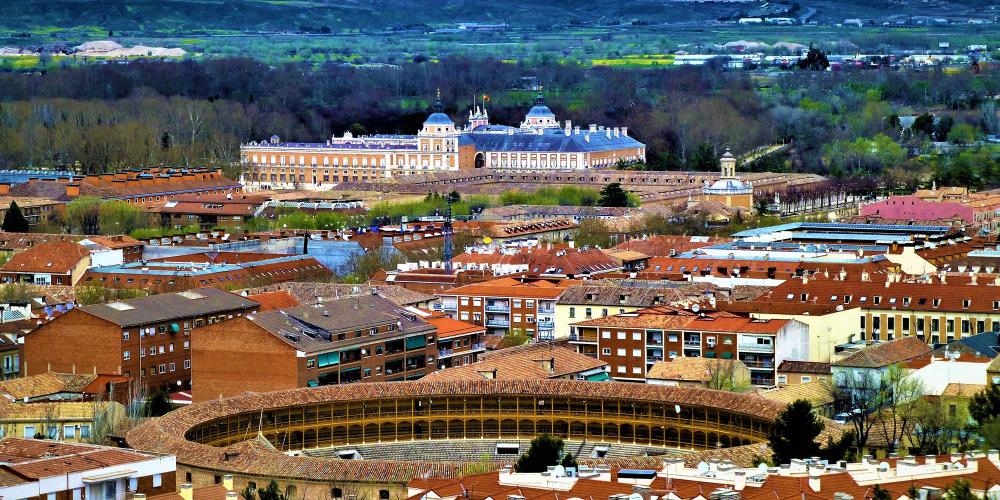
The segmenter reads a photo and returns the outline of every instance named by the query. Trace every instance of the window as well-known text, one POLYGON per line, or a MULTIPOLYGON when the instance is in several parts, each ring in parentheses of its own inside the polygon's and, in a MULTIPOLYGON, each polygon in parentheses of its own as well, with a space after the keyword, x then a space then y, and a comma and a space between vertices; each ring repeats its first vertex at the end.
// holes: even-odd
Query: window
POLYGON ((525 307, 529 309, 533 309, 534 307, 534 300, 526 300, 525 303, 525 307))
POLYGON ((23 437, 29 439, 35 438, 36 432, 36 426, 28 425, 23 427, 23 437))
POLYGON ((602 339, 610 339, 611 332, 609 331, 602 331, 601 334, 602 339))
POLYGON ((129 331, 125 330, 127 331, 123 331, 123 340, 127 340, 126 341, 130 340, 130 335, 129 331))
POLYGON ((389 500, 390 496, 388 490, 383 489, 379 491, 379 500, 389 500))
POLYGON ((76 439, 76 426, 68 424, 64 425, 63 432, 63 439, 76 439))
POLYGON ((641 341, 642 339, 642 334, 639 332, 633 332, 632 336, 632 340, 637 341, 641 341))
POLYGON ((786 384, 787 382, 787 375, 778 375, 777 378, 778 383, 781 384, 786 384))
POLYGON ((641 351, 640 349, 633 349, 632 352, 632 356, 635 357, 640 357, 642 356, 641 351))
POLYGON ((618 331, 617 334, 617 340, 625 340, 626 338, 626 333, 622 331, 618 331))
POLYGON ((91 428, 89 424, 83 424, 79 426, 79 434, 80 438, 85 439, 89 439, 91 436, 91 428))
POLYGON ((626 373, 626 367, 622 365, 617 365, 616 368, 616 372, 619 373, 626 373))
POLYGON ((602 354, 606 356, 609 356, 611 353, 611 349, 609 348, 603 348, 602 350, 602 354))
POLYGON ((585 318, 587 319, 591 319, 592 317, 592 309, 588 307, 588 308, 585 309, 585 318))
POLYGON ((82 500, 82 489, 80 488, 76 488, 72 490, 72 500, 82 500))
POLYGON ((125 360, 129 360, 130 358, 130 351, 127 350, 123 352, 123 359, 125 360))
POLYGON ((185 361, 184 359, 183 365, 185 369, 190 369, 191 367, 191 361, 190 359, 186 359, 185 361))
POLYGON ((575 311, 575 307, 570 307, 569 310, 569 318, 575 318, 576 316, 575 311))
POLYGON ((154 488, 157 488, 162 486, 162 474, 154 474, 152 478, 152 484, 154 488))
POLYGON ((801 377, 801 382, 803 383, 807 383, 811 381, 812 380, 811 376, 808 376, 804 375, 802 376, 801 377))
POLYGON ((632 373, 635 374, 642 374, 641 367, 638 366, 634 366, 632 369, 632 373))
POLYGON ((616 351, 616 355, 622 357, 626 356, 626 349, 624 348, 618 348, 616 351))

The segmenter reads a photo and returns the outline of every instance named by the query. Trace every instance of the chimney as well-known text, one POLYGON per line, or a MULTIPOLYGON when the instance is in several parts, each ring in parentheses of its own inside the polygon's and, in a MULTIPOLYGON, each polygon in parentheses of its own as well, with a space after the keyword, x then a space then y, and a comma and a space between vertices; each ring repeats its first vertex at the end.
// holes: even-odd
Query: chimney
POLYGON ((193 500, 193 485, 190 483, 185 483, 180 486, 179 494, 183 500, 193 500))
POLYGON ((223 475, 222 482, 224 488, 228 491, 234 491, 234 482, 232 474, 227 474, 223 475))
POLYGON ((744 489, 746 485, 746 471, 736 471, 734 474, 734 483, 733 490, 740 491, 744 489))
POLYGON ((226 500, 238 500, 239 496, 238 492, 232 491, 227 491, 226 496, 226 500))
POLYGON ((65 193, 66 197, 71 198, 75 198, 80 196, 80 184, 76 183, 70 183, 65 185, 65 193))
POLYGON ((595 124, 590 124, 589 127, 589 132, 594 133, 598 132, 597 131, 597 125, 595 124))
POLYGON ((628 135, 628 128, 626 127, 621 127, 621 135, 627 137, 628 135))
POLYGON ((573 131, 574 135, 579 135, 580 133, 580 126, 574 126, 573 131))
POLYGON ((9 195, 10 193, 10 183, 0 183, 0 195, 9 195))
POLYGON ((926 455, 925 458, 925 464, 935 464, 936 462, 936 456, 934 455, 926 455))
POLYGON ((143 493, 133 493, 133 497, 132 495, 133 500, 145 500, 147 496, 143 493))
POLYGON ((815 492, 821 491, 821 476, 823 469, 822 467, 809 467, 809 487, 815 492))

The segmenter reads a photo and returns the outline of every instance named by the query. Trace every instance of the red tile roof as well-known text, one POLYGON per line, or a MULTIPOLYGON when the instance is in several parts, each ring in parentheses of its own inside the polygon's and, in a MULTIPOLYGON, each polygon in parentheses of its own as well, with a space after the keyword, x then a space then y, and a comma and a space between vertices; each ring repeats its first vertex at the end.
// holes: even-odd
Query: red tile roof
POLYGON ((260 304, 260 311, 274 310, 291 307, 296 307, 302 304, 287 291, 283 290, 274 290, 276 291, 264 292, 246 296, 260 304))
POLYGON ((905 362, 923 356, 929 355, 933 350, 924 341, 916 337, 904 337, 892 341, 874 344, 852 354, 843 359, 833 362, 832 366, 862 368, 882 368, 896 363, 905 362))
POLYGON ((23 251, 14 254, 0 270, 10 272, 69 274, 83 259, 89 259, 89 250, 76 243, 64 241, 60 242, 46 242, 40 243, 23 251))
POLYGON ((564 342, 550 342, 548 343, 535 343, 493 351, 482 354, 478 362, 466 365, 444 369, 426 375, 423 380, 439 382, 444 381, 453 381, 495 379, 499 380, 544 379, 558 378, 602 368, 608 363, 577 352, 575 348, 569 346, 564 342))
POLYGON ((459 320, 450 318, 440 313, 432 313, 432 315, 421 318, 436 328, 438 339, 446 339, 476 333, 481 333, 485 334, 485 327, 459 320))
POLYGON ((562 280, 555 283, 544 280, 521 281, 514 278, 503 278, 499 279, 466 285, 446 290, 437 294, 441 296, 518 297, 523 298, 556 299, 571 285, 581 283, 574 280, 562 280))

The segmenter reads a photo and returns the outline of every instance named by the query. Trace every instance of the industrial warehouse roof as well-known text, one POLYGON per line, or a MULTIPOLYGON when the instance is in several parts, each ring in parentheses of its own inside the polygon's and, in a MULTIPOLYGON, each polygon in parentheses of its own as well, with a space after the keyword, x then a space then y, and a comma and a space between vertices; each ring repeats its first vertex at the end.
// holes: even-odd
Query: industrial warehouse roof
POLYGON ((177 293, 167 293, 129 300, 81 307, 82 311, 119 325, 123 327, 167 321, 175 318, 199 316, 232 310, 254 308, 260 306, 256 301, 216 288, 201 288, 177 293))
POLYGON ((807 235, 812 238, 822 233, 855 234, 868 234, 870 239, 878 239, 884 235, 910 235, 915 234, 942 235, 952 230, 951 226, 924 226, 902 225, 880 225, 836 223, 794 222, 779 225, 750 229, 734 233, 732 237, 739 238, 759 237, 781 232, 797 231, 807 235))
POLYGON ((477 132, 462 134, 459 139, 460 144, 474 144, 478 150, 493 152, 589 152, 633 148, 643 148, 644 144, 624 134, 615 134, 613 129, 605 129, 592 132, 588 130, 573 131, 568 135, 562 127, 529 132, 517 131, 513 133, 477 132))

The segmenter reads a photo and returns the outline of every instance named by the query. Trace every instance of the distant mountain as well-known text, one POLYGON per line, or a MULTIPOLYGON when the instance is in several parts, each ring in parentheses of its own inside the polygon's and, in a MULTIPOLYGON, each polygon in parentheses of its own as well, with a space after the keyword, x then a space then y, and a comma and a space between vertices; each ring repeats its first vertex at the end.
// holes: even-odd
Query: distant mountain
MULTIPOLYGON (((34 34, 70 29, 96 33, 109 30, 139 35, 202 32, 331 30, 402 28, 422 25, 441 26, 463 22, 507 22, 516 27, 530 27, 579 22, 639 21, 653 23, 707 20, 753 8, 761 3, 708 2, 657 0, 550 0, 534 1, 512 0, 121 0, 4 0, 3 14, 0 18, 0 31, 27 31, 34 34)), ((906 13, 917 14, 922 10, 934 15, 957 14, 971 7, 993 5, 992 0, 972 0, 919 2, 906 0, 798 0, 804 6, 819 6, 821 15, 826 10, 837 17, 850 17, 854 14, 864 15, 884 9, 885 15, 906 13)))

